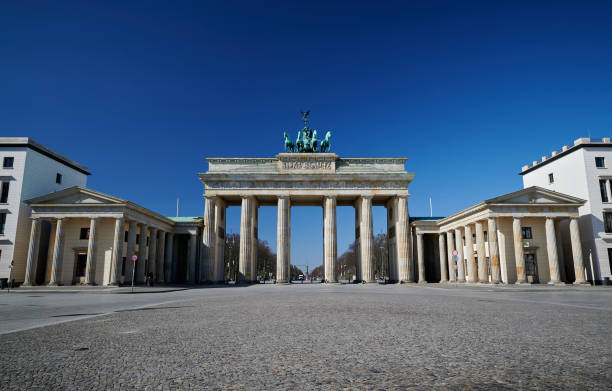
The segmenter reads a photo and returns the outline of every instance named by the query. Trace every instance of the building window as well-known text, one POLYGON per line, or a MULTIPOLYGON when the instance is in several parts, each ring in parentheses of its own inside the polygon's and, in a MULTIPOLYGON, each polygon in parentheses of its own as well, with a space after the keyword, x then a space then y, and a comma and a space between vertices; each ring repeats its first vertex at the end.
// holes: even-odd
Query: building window
POLYGON ((604 212, 603 215, 604 219, 605 233, 612 233, 612 212, 604 212))
POLYGON ((126 257, 124 257, 122 258, 122 262, 121 275, 123 276, 125 275, 126 259, 126 257))
POLYGON ((62 174, 58 173, 56 175, 56 182, 57 184, 61 184, 62 182, 62 174))
POLYGON ((81 240, 85 240, 89 239, 89 235, 90 229, 88 228, 81 228, 80 231, 80 238, 81 240))
POLYGON ((7 213, 3 212, 1 213, 0 214, 0 235, 4 235, 5 232, 6 218, 7 213))
POLYGON ((0 203, 7 203, 8 201, 8 196, 9 192, 10 182, 2 182, 1 192, 0 197, 0 203))
POLYGON ((140 244, 140 234, 137 234, 136 237, 136 244, 140 244))
POLYGON ((597 168, 605 168, 605 161, 604 157, 595 157, 595 164, 597 168))
POLYGON ((548 175, 549 183, 550 184, 554 183, 554 177, 553 173, 549 173, 548 175))
POLYGON ((487 242, 488 242, 488 231, 484 231, 483 235, 484 237, 484 241, 487 242))
POLYGON ((124 242, 128 242, 128 231, 125 231, 124 240, 124 242))
POLYGON ((607 191, 607 180, 599 180, 600 191, 602 202, 607 202, 609 201, 607 191))
POLYGON ((14 157, 4 157, 3 162, 3 168, 13 168, 14 161, 14 157))
POLYGON ((532 239, 532 231, 531 227, 522 227, 522 239, 532 239))

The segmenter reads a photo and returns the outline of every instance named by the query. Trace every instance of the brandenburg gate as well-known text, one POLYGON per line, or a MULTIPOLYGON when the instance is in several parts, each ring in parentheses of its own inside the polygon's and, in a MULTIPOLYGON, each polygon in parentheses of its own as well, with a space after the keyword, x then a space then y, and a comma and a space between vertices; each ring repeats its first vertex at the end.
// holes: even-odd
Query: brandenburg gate
POLYGON ((256 280, 258 225, 258 206, 277 205, 277 282, 285 283, 290 281, 290 233, 291 206, 323 206, 324 264, 326 282, 337 282, 337 237, 336 206, 355 206, 355 235, 357 246, 357 264, 356 277, 358 281, 374 282, 372 206, 378 205, 387 207, 389 251, 389 278, 395 282, 414 282, 409 233, 408 186, 415 175, 405 171, 405 158, 343 158, 328 152, 330 131, 321 143, 321 152, 317 152, 316 132, 312 132, 307 125, 299 133, 295 145, 285 134, 286 149, 294 152, 278 154, 275 158, 208 158, 208 171, 198 175, 205 188, 205 202, 202 259, 203 278, 211 282, 222 282, 224 278, 225 209, 229 206, 241 206, 239 266, 240 279, 248 283, 256 280))

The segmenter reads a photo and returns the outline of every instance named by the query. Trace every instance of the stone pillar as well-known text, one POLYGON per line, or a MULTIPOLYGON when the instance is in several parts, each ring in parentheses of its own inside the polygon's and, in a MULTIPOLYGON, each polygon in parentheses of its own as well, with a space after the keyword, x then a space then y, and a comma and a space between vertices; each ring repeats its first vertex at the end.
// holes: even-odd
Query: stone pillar
POLYGON ((252 238, 251 234, 252 224, 252 211, 253 197, 247 196, 242 196, 241 215, 240 237, 239 258, 239 282, 243 282, 250 281, 250 272, 252 249, 252 238))
POLYGON ((25 277, 24 282, 21 286, 30 286, 34 285, 36 266, 38 255, 40 232, 40 218, 32 218, 30 241, 29 240, 25 277))
POLYGON ((109 285, 118 285, 121 271, 122 253, 124 237, 125 222, 123 218, 117 218, 115 221, 115 225, 113 245, 111 261, 111 271, 109 281, 109 285))
POLYGON ((128 280, 131 285, 132 274, 134 265, 134 261, 132 261, 132 257, 135 253, 136 241, 136 236, 137 222, 133 220, 128 222, 128 238, 126 252, 126 258, 124 278, 124 283, 128 283, 128 280))
MULTIPOLYGON (((501 282, 508 284, 509 282, 509 274, 507 258, 506 245, 506 235, 503 230, 499 229, 499 223, 498 228, 497 234, 499 245, 499 258, 501 278, 501 282)), ((498 221, 500 219, 495 219, 498 221)))
POLYGON ((423 233, 417 233, 417 249, 418 271, 418 283, 427 283, 425 269, 424 251, 423 244, 423 233))
POLYGON ((215 232, 215 196, 205 196, 205 202, 203 222, 202 246, 200 268, 200 281, 215 281, 216 276, 214 274, 214 268, 215 232))
POLYGON ((488 231, 489 251, 489 255, 491 271, 491 282, 497 285, 500 281, 500 274, 499 253, 497 237, 497 223, 496 218, 488 218, 488 231))
POLYGON ((151 228, 150 235, 148 254, 148 272, 152 274, 155 279, 157 275, 157 251, 158 243, 157 239, 158 235, 158 230, 155 228, 151 228))
POLYGON ((476 263, 474 258, 473 239, 471 227, 469 224, 464 227, 465 237, 465 250, 466 254, 465 254, 467 261, 467 283, 476 283, 476 263))
POLYGON ((556 236, 554 224, 554 219, 548 216, 545 223, 546 237, 548 260, 549 264, 550 278, 549 284, 560 284, 560 270, 557 249, 556 236))
POLYGON ((157 256, 157 268, 156 281, 160 283, 164 283, 165 281, 164 265, 165 257, 165 252, 166 232, 160 230, 159 233, 158 243, 157 256))
POLYGON ((96 249, 96 235, 98 224, 98 217, 93 217, 90 221, 90 225, 89 234, 87 255, 85 277, 85 285, 95 285, 95 271, 96 249))
POLYGON ((446 242, 444 233, 439 233, 439 249, 440 271, 441 277, 440 282, 443 283, 448 282, 448 274, 447 259, 446 242))
POLYGON ((372 206, 372 196, 363 196, 360 198, 361 204, 360 235, 360 240, 362 281, 369 282, 375 282, 374 274, 373 253, 373 237, 372 206))
POLYGON ((527 283, 523 249, 522 236, 521 219, 518 217, 513 217, 513 234, 515 258, 516 271, 517 275, 517 279, 516 283, 527 283))
POLYGON ((336 200, 335 196, 326 196, 324 199, 324 265, 325 281, 329 283, 337 283, 337 236, 336 229, 337 225, 336 214, 336 200))
POLYGON ((57 220, 55 241, 54 246, 52 268, 51 272, 51 276, 49 286, 57 286, 61 284, 61 272, 63 257, 63 249, 65 218, 58 218, 57 220))
POLYGON ((166 235, 166 241, 167 241, 165 249, 165 279, 166 283, 174 282, 175 277, 172 272, 173 268, 173 242, 174 234, 169 231, 166 235))
POLYGON ((257 263, 258 241, 258 202, 256 198, 253 198, 251 208, 252 208, 251 215, 251 244, 250 267, 249 266, 250 273, 249 280, 253 282, 257 281, 257 263))
POLYGON ((224 282, 225 276, 225 262, 224 258, 225 242, 225 226, 226 228, 225 219, 226 204, 224 200, 219 197, 216 197, 215 202, 215 218, 214 223, 215 227, 214 262, 213 273, 214 275, 213 282, 224 282))
POLYGON ((452 254, 455 249, 455 244, 453 238, 453 233, 450 229, 446 234, 447 247, 448 269, 449 282, 456 282, 455 263, 453 260, 453 256, 452 254))
POLYGON ((290 199, 286 196, 282 196, 278 198, 277 238, 277 270, 276 281, 279 283, 288 283, 290 276, 290 199))
POLYGON ((412 272, 410 266, 410 257, 409 253, 410 249, 409 244, 410 237, 409 236, 409 218, 407 200, 407 196, 397 196, 397 212, 396 235, 397 261, 399 268, 399 282, 402 283, 412 282, 414 281, 412 272))
POLYGON ((143 283, 145 280, 146 263, 148 258, 147 255, 147 244, 148 224, 139 224, 140 233, 139 248, 139 253, 137 262, 136 267, 136 281, 143 283))
POLYGON ((197 233, 191 233, 189 236, 188 250, 189 254, 188 256, 189 262, 189 284, 196 284, 196 259, 197 233))
POLYGON ((455 246, 458 253, 457 272, 457 282, 465 282, 465 272, 464 263, 463 246, 462 233, 460 229, 455 229, 455 246))
POLYGON ((578 218, 572 217, 570 220, 570 233, 572 252, 573 256, 575 277, 576 277, 574 284, 587 284, 585 276, 585 269, 583 259, 583 252, 582 250, 580 234, 578 222, 578 218))
POLYGON ((486 251, 485 246, 483 224, 479 221, 475 223, 476 231, 477 250, 478 264, 478 283, 489 283, 488 274, 486 259, 486 251))

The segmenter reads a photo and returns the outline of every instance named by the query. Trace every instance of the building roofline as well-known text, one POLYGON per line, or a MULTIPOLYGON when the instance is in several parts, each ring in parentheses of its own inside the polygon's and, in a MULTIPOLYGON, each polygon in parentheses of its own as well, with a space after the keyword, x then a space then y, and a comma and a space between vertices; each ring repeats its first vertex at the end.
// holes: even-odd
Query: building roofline
POLYGON ((0 147, 27 147, 71 168, 86 175, 91 175, 87 167, 65 156, 58 153, 28 137, 0 137, 0 147))
POLYGON ((564 146, 561 152, 553 151, 551 156, 543 156, 541 161, 533 161, 532 165, 523 166, 519 175, 524 175, 566 155, 585 147, 605 147, 612 148, 612 143, 610 142, 610 138, 602 138, 600 142, 595 139, 587 138, 580 138, 574 141, 574 145, 570 147, 564 146))

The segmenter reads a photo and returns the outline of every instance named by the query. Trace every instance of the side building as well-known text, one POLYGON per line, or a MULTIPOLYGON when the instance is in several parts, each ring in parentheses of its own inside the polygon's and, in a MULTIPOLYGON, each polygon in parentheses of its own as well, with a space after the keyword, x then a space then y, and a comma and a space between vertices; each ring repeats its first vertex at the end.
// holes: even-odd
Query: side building
MULTIPOLYGON (((583 256, 587 270, 587 279, 597 284, 612 277, 612 146, 609 138, 596 139, 584 138, 575 139, 573 146, 563 146, 560 151, 554 151, 529 165, 523 166, 521 171, 524 187, 536 186, 578 197, 586 201, 578 210, 583 256)), ((570 235, 567 222, 562 222, 561 227, 566 244, 570 235)), ((568 253, 568 248, 563 248, 564 253, 568 253)))
POLYGON ((2 137, 0 141, 0 174, 1 184, 0 207, 0 279, 8 279, 10 271, 12 279, 25 273, 25 268, 31 223, 30 218, 31 209, 25 200, 52 192, 56 192, 72 186, 86 186, 87 178, 90 174, 86 167, 44 146, 29 138, 10 138, 2 137), (12 270, 8 269, 12 262, 14 266, 12 270))

